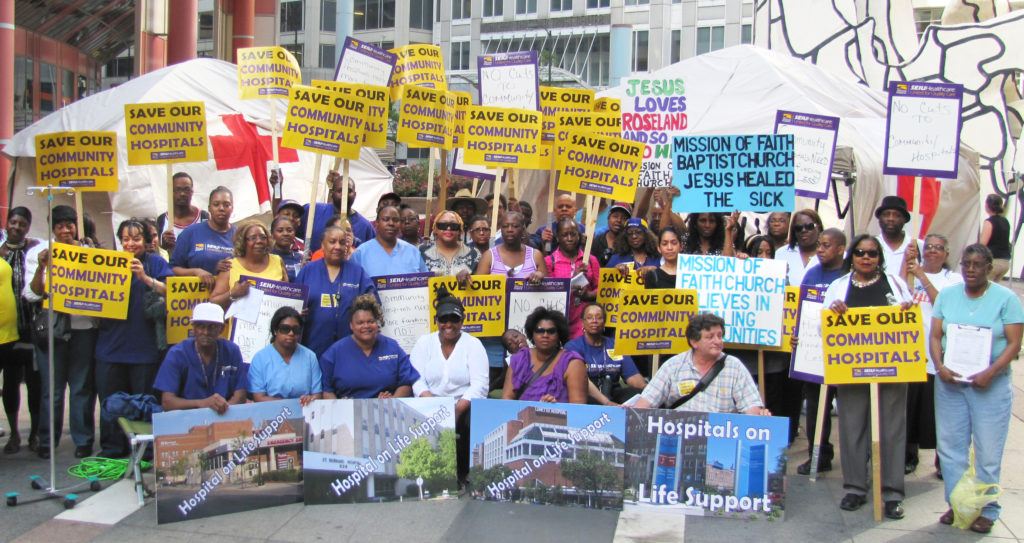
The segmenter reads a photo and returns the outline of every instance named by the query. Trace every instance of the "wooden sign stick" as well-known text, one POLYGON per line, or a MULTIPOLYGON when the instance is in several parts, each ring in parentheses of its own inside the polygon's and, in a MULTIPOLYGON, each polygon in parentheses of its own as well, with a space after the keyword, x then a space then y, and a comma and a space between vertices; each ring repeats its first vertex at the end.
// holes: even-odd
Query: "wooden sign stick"
POLYGON ((343 159, 343 167, 342 178, 343 184, 341 201, 340 214, 342 217, 347 219, 348 213, 349 174, 350 168, 350 159, 343 159))
POLYGON ((870 413, 871 435, 872 443, 871 447, 872 467, 873 474, 872 481, 874 513, 875 522, 882 521, 882 474, 880 440, 879 384, 874 382, 870 384, 870 413))
POLYGON ((504 172, 504 168, 498 168, 496 174, 495 181, 492 187, 492 193, 493 197, 492 202, 491 233, 491 240, 496 239, 498 232, 498 218, 500 203, 500 196, 504 172))
POLYGON ((315 215, 318 198, 321 166, 323 155, 317 153, 315 160, 312 186, 309 201, 309 205, 305 227, 305 258, 307 261, 311 253, 313 224, 315 219, 315 215))
MULTIPOLYGON (((76 190, 74 193, 74 202, 77 219, 77 239, 84 240, 85 236, 84 223, 84 218, 82 198, 82 192, 76 190)), ((169 220, 173 220, 173 215, 169 214, 169 220)), ((171 225, 173 228, 173 223, 171 225)))
POLYGON ((446 208, 449 187, 450 183, 449 174, 447 163, 447 151, 442 149, 440 152, 441 169, 440 190, 438 205, 438 210, 445 210, 446 208))
POLYGON ((427 226, 425 230, 425 236, 429 238, 431 228, 432 230, 431 212, 433 196, 434 180, 434 161, 436 160, 437 150, 436 148, 431 148, 429 152, 426 195, 425 214, 427 226))
POLYGON ((821 449, 825 441, 823 434, 824 421, 827 415, 828 407, 827 403, 828 385, 822 384, 820 387, 817 416, 815 422, 815 441, 812 445, 812 449, 810 469, 810 482, 816 482, 821 449))
MULTIPOLYGON (((167 219, 164 227, 164 231, 173 231, 174 222, 173 183, 173 172, 171 163, 166 163, 165 166, 166 171, 167 201, 167 219)), ((79 235, 83 234, 80 226, 79 235)), ((81 220, 81 213, 79 213, 80 217, 81 220)))
POLYGON ((596 229, 597 213, 601 199, 600 197, 595 197, 592 202, 586 202, 584 205, 587 216, 587 221, 585 225, 585 230, 587 234, 587 238, 584 251, 583 258, 583 263, 589 263, 594 237, 593 233, 596 229))
MULTIPOLYGON (((912 200, 913 206, 913 212, 911 215, 911 224, 909 234, 911 237, 910 243, 916 244, 919 236, 921 227, 923 223, 923 215, 920 207, 921 191, 919 185, 924 182, 920 176, 915 176, 913 184, 913 196, 912 200)), ((914 288, 914 275, 908 272, 906 275, 906 281, 908 286, 912 291, 914 288)), ((923 255, 919 254, 919 258, 923 255)))
POLYGON ((660 354, 654 354, 652 358, 651 376, 653 377, 657 372, 660 362, 660 354))
POLYGON ((757 363, 758 365, 758 384, 759 392, 763 405, 767 408, 766 391, 766 383, 764 353, 764 349, 758 349, 757 363))

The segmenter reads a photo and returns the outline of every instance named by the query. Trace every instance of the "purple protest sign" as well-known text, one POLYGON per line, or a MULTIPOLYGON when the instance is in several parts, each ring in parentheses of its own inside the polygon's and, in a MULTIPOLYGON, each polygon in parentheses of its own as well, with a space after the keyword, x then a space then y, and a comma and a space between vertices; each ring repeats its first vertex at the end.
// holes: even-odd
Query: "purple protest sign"
POLYGON ((334 80, 339 82, 369 84, 386 87, 390 85, 392 75, 398 56, 374 45, 347 37, 340 56, 334 80))
POLYGON ((825 289, 808 287, 802 287, 797 317, 796 335, 800 340, 792 353, 791 359, 790 378, 820 384, 824 382, 824 362, 821 327, 821 312, 825 293, 825 289))
POLYGON ((478 56, 478 69, 480 105, 499 107, 518 108, 536 111, 540 109, 539 78, 537 68, 539 54, 535 51, 520 51, 507 53, 497 53, 478 56))
MULTIPOLYGON (((468 164, 464 163, 463 149, 457 148, 452 151, 452 162, 450 170, 451 174, 456 175, 479 179, 485 181, 494 181, 495 179, 497 170, 483 166, 468 164)), ((503 172, 503 183, 508 175, 508 169, 503 172)))
POLYGON ((887 175, 900 175, 945 178, 957 178, 960 133, 962 126, 961 111, 964 86, 950 83, 891 82, 888 91, 888 113, 886 131, 886 144, 883 173, 887 175))
POLYGON ((794 138, 794 187, 796 195, 822 199, 827 199, 830 184, 834 154, 840 118, 779 110, 776 117, 775 134, 792 134, 794 138))
POLYGON ((567 315, 568 313, 570 278, 546 278, 536 285, 530 284, 524 279, 509 279, 507 283, 507 318, 506 323, 509 330, 515 329, 525 334, 525 323, 528 316, 538 307, 543 306, 567 315))

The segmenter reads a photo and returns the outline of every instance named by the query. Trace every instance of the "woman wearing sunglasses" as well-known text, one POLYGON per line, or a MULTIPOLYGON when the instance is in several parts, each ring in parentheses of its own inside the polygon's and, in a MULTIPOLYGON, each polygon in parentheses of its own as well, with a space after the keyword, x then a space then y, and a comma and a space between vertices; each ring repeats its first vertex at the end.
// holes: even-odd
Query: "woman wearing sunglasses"
POLYGON ((269 230, 264 224, 251 218, 239 225, 234 235, 234 257, 230 262, 230 268, 219 273, 209 302, 220 304, 225 311, 232 302, 247 295, 249 290, 249 283, 240 279, 242 275, 284 282, 288 282, 287 270, 280 256, 271 253, 272 244, 269 230))
POLYGON ((583 404, 587 402, 587 371, 581 354, 563 348, 569 337, 567 318, 561 313, 541 306, 534 310, 525 321, 525 333, 535 347, 522 349, 510 358, 501 398, 528 401, 583 404))
POLYGON ((481 254, 475 249, 462 242, 462 234, 464 227, 461 216, 453 211, 444 211, 437 216, 434 225, 434 241, 426 243, 420 246, 420 252, 428 270, 438 276, 456 276, 460 282, 467 280, 469 276, 476 268, 481 254))
MULTIPOLYGON (((911 305, 911 294, 905 282, 895 275, 885 272, 880 241, 867 234, 861 234, 852 241, 842 267, 848 273, 829 285, 822 305, 841 315, 849 308, 900 305, 906 308, 911 305)), ((840 441, 840 456, 846 494, 841 501, 840 508, 849 511, 859 510, 866 502, 870 481, 868 467, 871 445, 869 432, 870 400, 870 385, 838 385, 840 441)), ((881 383, 879 387, 879 411, 886 414, 881 419, 881 454, 882 478, 882 494, 885 516, 891 519, 903 518, 904 478, 907 383, 881 383)))
POLYGON ((254 356, 248 372, 249 390, 256 402, 298 398, 303 406, 322 397, 322 379, 320 366, 314 352, 299 343, 302 337, 303 319, 296 309, 286 306, 278 309, 271 319, 270 327, 272 336, 271 343, 259 351, 254 356))
POLYGON ((820 234, 824 229, 819 215, 813 209, 804 209, 793 214, 790 223, 788 243, 776 251, 775 258, 784 261, 788 264, 788 284, 796 286, 801 284, 804 273, 811 267, 819 263, 816 253, 820 234))

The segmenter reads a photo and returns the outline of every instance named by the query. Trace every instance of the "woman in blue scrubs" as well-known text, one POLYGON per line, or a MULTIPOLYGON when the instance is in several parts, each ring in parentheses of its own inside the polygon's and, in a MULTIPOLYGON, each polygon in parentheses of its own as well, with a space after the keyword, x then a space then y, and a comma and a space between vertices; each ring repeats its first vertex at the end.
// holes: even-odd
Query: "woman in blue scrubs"
POLYGON ((231 191, 225 187, 219 185, 210 193, 209 206, 210 219, 185 228, 176 241, 170 260, 170 265, 176 276, 192 276, 199 277, 208 290, 212 292, 218 273, 230 270, 230 261, 233 255, 235 227, 229 222, 233 209, 233 197, 231 191))
POLYGON ((351 398, 356 399, 406 397, 412 397, 412 385, 421 377, 411 364, 409 357, 394 339, 380 335, 380 327, 383 321, 383 312, 374 295, 366 294, 355 298, 350 311, 351 335, 338 341, 329 348, 319 360, 323 377, 323 399, 351 398))

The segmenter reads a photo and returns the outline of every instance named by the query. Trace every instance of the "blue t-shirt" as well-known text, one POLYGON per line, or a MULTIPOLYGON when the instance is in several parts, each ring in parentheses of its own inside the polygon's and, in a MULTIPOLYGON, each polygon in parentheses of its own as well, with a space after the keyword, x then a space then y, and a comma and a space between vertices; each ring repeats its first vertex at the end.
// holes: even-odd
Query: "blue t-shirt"
POLYGON ((320 367, 314 352, 300 344, 287 364, 272 343, 263 348, 255 354, 248 370, 248 391, 252 393, 265 393, 272 397, 286 399, 295 399, 305 395, 321 393, 322 389, 322 377, 320 367))
POLYGON ((409 357, 393 339, 378 334, 377 341, 368 357, 351 336, 343 338, 331 346, 320 359, 324 391, 333 393, 340 398, 344 397, 356 399, 375 398, 382 391, 394 392, 398 387, 406 385, 410 386, 421 377, 411 364, 409 357))
MULTIPOLYGON (((635 262, 632 251, 625 255, 617 254, 613 254, 604 267, 608 268, 612 268, 622 263, 630 264, 635 262)), ((650 253, 644 263, 638 266, 660 266, 660 255, 650 253)))
MULTIPOLYGON (((317 251, 321 245, 321 239, 327 223, 330 218, 339 213, 331 203, 318 203, 316 209, 311 236, 313 240, 306 240, 306 244, 310 249, 311 253, 317 251)), ((372 224, 358 212, 354 212, 348 219, 353 231, 354 240, 354 247, 358 247, 363 242, 376 237, 376 232, 372 224)), ((309 207, 307 203, 303 207, 302 225, 307 224, 309 207)), ((296 233, 301 236, 305 235, 305 225, 296 233)))
MULTIPOLYGON (((110 363, 150 364, 159 362, 159 352, 156 346, 156 335, 154 323, 146 319, 144 313, 144 297, 148 287, 132 274, 131 279, 126 320, 112 319, 100 319, 94 357, 99 361, 110 363)), ((149 276, 161 281, 174 274, 167 263, 161 256, 154 254, 145 254, 144 266, 149 276)))
POLYGON ((390 254, 385 251, 376 238, 363 243, 352 253, 351 260, 361 265, 370 277, 423 272, 429 272, 418 248, 401 239, 397 239, 395 246, 390 254))
POLYGON ((345 262, 334 281, 329 278, 325 261, 321 259, 307 264, 300 270, 296 282, 310 286, 305 306, 308 310, 302 343, 309 348, 319 357, 336 341, 351 334, 350 323, 350 306, 357 296, 367 293, 376 293, 371 280, 361 266, 351 261, 345 262))
POLYGON ((182 399, 191 400, 202 400, 216 393, 228 400, 237 390, 245 390, 247 386, 246 367, 243 363, 240 350, 233 342, 218 338, 217 357, 209 364, 203 364, 200 358, 193 337, 174 345, 168 352, 158 372, 154 385, 155 390, 173 393, 182 399))
POLYGON ((604 338, 603 346, 594 346, 589 344, 584 336, 580 336, 569 341, 564 348, 570 351, 574 351, 582 355, 590 379, 595 381, 600 379, 603 373, 611 376, 613 383, 618 383, 620 378, 627 379, 639 373, 632 358, 627 355, 621 355, 613 356, 610 352, 614 352, 614 338, 604 338))
POLYGON ((1018 297, 1013 291, 993 282, 989 282, 989 286, 983 296, 973 299, 967 298, 965 286, 961 284, 950 286, 942 290, 935 301, 933 311, 933 318, 942 319, 943 336, 942 343, 945 349, 947 328, 950 323, 987 327, 992 329, 992 340, 990 364, 995 361, 1006 347, 1007 342, 1004 328, 1006 324, 1015 324, 1024 323, 1024 309, 1018 297))
POLYGON ((199 268, 217 276, 216 267, 218 262, 223 259, 233 257, 233 238, 236 229, 233 224, 228 231, 223 233, 213 230, 209 222, 201 222, 185 228, 178 237, 170 261, 170 267, 199 268))
POLYGON ((302 253, 298 251, 279 251, 275 249, 271 251, 271 253, 280 257, 285 268, 289 282, 295 282, 299 271, 302 265, 302 253))
POLYGON ((820 263, 814 265, 805 272, 801 285, 807 287, 816 287, 821 289, 825 289, 834 281, 845 274, 842 267, 832 270, 825 270, 820 263))

